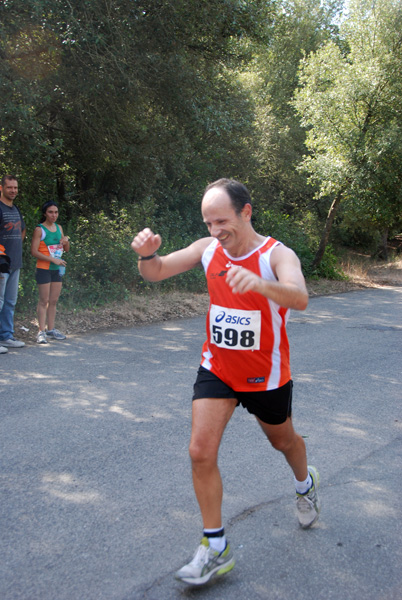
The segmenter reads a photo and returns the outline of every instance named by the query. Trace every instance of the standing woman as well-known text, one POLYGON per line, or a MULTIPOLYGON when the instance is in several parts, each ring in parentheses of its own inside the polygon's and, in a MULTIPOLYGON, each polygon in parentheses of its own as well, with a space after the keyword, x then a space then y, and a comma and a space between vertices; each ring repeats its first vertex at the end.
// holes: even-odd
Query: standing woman
POLYGON ((64 235, 61 226, 56 223, 59 214, 58 205, 53 201, 48 201, 42 205, 42 216, 39 224, 34 231, 31 244, 31 254, 38 259, 36 266, 36 279, 39 291, 39 299, 37 310, 39 329, 36 342, 43 344, 48 343, 48 337, 58 340, 64 340, 66 336, 54 328, 56 309, 62 286, 62 275, 59 271, 59 267, 65 268, 66 262, 61 258, 63 251, 68 251, 70 246, 68 237, 64 235))

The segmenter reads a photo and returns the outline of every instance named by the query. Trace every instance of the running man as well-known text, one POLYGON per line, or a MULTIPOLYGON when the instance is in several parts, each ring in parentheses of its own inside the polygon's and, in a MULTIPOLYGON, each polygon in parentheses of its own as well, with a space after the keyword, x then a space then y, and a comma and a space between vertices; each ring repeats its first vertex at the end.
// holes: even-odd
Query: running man
POLYGON ((189 449, 192 465, 193 483, 203 522, 203 537, 193 559, 176 573, 176 578, 190 584, 200 585, 231 570, 234 565, 234 558, 224 532, 221 513, 223 490, 217 458, 222 435, 236 407, 240 404, 253 414, 273 447, 283 453, 294 474, 298 520, 302 528, 309 528, 318 518, 320 507, 317 491, 319 478, 316 468, 307 465, 305 442, 294 430, 291 416, 292 402, 292 385, 286 324, 290 309, 304 310, 308 303, 308 295, 299 259, 293 251, 274 239, 258 234, 251 224, 252 208, 249 192, 243 184, 235 180, 221 179, 206 187, 201 206, 202 216, 211 237, 202 238, 182 249, 161 257, 157 252, 161 244, 161 237, 147 228, 136 235, 131 245, 137 254, 140 273, 147 281, 160 281, 191 269, 202 263, 207 279, 210 303, 206 324, 207 339, 203 346, 200 366, 194 388, 192 411, 192 431, 189 449))

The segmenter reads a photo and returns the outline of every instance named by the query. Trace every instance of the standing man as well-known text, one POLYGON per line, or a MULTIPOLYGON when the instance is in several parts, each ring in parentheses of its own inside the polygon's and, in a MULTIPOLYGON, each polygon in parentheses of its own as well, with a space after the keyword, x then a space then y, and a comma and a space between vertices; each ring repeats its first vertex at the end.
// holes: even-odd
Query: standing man
POLYGON ((139 255, 139 269, 142 276, 149 281, 160 281, 202 264, 207 278, 210 303, 207 319, 207 340, 203 345, 201 362, 194 388, 192 411, 192 430, 189 450, 192 463, 193 484, 203 520, 204 531, 202 540, 193 559, 176 573, 176 578, 190 584, 204 584, 214 576, 223 575, 234 567, 234 558, 224 533, 221 514, 223 491, 217 459, 222 435, 237 405, 241 404, 255 417, 273 447, 283 453, 294 474, 298 519, 302 528, 309 528, 318 518, 320 507, 317 492, 319 477, 316 468, 307 466, 305 442, 294 430, 291 417, 292 401, 292 383, 289 362, 289 346, 285 327, 290 309, 304 310, 308 303, 308 295, 299 260, 293 251, 274 239, 257 234, 251 223, 252 208, 249 192, 244 185, 234 180, 220 179, 207 187, 202 200, 202 216, 211 236, 197 240, 188 247, 161 257, 157 254, 162 238, 146 228, 135 237, 131 245, 139 255))
POLYGON ((5 252, 10 260, 10 273, 0 273, 0 353, 6 353, 9 348, 19 348, 25 346, 25 343, 14 338, 14 313, 18 295, 18 288, 20 271, 22 264, 22 242, 26 234, 25 224, 18 208, 13 204, 18 192, 18 181, 14 175, 4 175, 1 180, 0 209, 0 244, 5 248, 5 252))

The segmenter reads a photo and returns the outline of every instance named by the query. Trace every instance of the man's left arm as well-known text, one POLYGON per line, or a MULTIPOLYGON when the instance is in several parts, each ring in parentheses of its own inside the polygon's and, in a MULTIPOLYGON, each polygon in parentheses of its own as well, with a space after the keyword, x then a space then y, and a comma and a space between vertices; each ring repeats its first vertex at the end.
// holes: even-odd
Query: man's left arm
POLYGON ((231 287, 233 293, 238 293, 243 294, 250 291, 257 292, 281 306, 287 308, 298 310, 305 310, 308 304, 308 294, 303 274, 301 268, 300 261, 295 253, 290 248, 280 245, 273 250, 271 256, 271 267, 275 276, 278 281, 269 281, 262 278, 255 273, 241 267, 233 267, 228 271, 227 278, 227 282, 231 287))

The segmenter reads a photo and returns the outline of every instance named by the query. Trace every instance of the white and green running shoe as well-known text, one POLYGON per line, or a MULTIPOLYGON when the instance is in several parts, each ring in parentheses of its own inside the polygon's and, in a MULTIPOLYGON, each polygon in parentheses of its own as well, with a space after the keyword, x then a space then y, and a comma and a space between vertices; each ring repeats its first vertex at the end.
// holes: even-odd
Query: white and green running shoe
POLYGON ((215 551, 211 548, 207 537, 203 537, 194 557, 191 562, 182 567, 175 575, 176 579, 180 580, 188 584, 199 585, 205 584, 213 577, 222 575, 230 571, 234 567, 235 563, 233 555, 228 542, 226 548, 220 553, 215 551))
POLYGON ((308 528, 314 524, 318 519, 321 508, 321 504, 317 492, 319 484, 319 474, 316 468, 312 466, 308 466, 308 470, 311 476, 313 482, 311 488, 304 494, 296 493, 296 505, 299 523, 302 528, 308 528))

